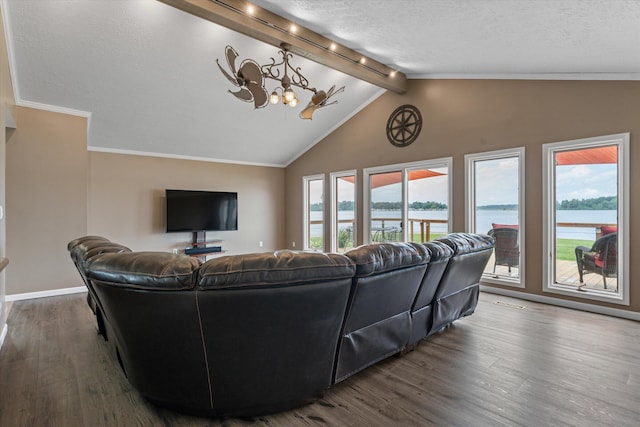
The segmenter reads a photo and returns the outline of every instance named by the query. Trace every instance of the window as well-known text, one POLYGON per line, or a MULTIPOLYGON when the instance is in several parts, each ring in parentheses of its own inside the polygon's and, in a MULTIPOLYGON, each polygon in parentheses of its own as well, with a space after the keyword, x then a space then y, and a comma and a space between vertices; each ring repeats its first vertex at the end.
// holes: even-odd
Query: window
POLYGON ((304 198, 304 214, 303 249, 308 250, 315 250, 324 251, 324 175, 315 175, 303 177, 304 198))
POLYGON ((353 169, 352 171, 339 172, 331 173, 331 251, 336 252, 343 253, 355 246, 356 238, 356 173, 353 169))
POLYGON ((475 233, 488 234, 495 238, 496 242, 494 252, 483 273, 483 281, 524 287, 524 188, 524 148, 517 148, 467 155, 465 156, 466 182, 466 217, 467 231, 475 233))
POLYGON ((597 300, 628 304, 628 233, 629 169, 628 165, 629 133, 547 144, 543 145, 544 177, 544 291, 597 300))
POLYGON ((417 162, 364 169, 365 192, 363 196, 365 209, 364 216, 364 242, 401 241, 426 242, 449 232, 449 215, 451 186, 449 181, 451 165, 451 157, 429 161, 417 162))

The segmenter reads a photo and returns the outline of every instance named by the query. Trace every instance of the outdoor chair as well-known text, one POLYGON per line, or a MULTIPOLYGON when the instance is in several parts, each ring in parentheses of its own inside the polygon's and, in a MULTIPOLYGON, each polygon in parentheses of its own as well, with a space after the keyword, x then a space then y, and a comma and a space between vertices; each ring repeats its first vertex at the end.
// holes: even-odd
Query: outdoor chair
POLYGON ((397 242, 401 240, 401 228, 396 226, 388 226, 384 227, 372 227, 372 242, 397 242))
POLYGON ((519 230, 512 226, 510 227, 496 227, 489 230, 487 234, 495 239, 494 254, 495 252, 495 260, 493 270, 494 274, 497 265, 508 266, 508 272, 511 273, 511 267, 519 267, 519 243, 518 234, 519 230))
POLYGON ((598 238, 590 248, 583 246, 576 246, 575 251, 580 283, 583 283, 583 274, 593 272, 600 274, 603 279, 604 289, 607 289, 606 277, 617 277, 617 231, 598 238))

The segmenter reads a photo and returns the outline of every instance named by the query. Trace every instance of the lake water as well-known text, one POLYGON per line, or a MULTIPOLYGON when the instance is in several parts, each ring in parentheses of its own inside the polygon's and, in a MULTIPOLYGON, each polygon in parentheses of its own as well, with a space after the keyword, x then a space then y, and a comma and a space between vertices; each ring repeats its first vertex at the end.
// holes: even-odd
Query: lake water
MULTIPOLYGON (((556 214, 556 222, 617 224, 617 211, 613 210, 558 210, 556 214)), ((477 227, 478 232, 485 233, 492 228, 492 223, 513 224, 517 223, 517 211, 507 210, 478 210, 477 227)), ((595 240, 595 229, 591 227, 558 227, 557 238, 595 240)), ((417 211, 409 210, 409 218, 418 219, 447 219, 448 211, 417 211)), ((373 219, 372 227, 380 227, 381 223, 374 218, 401 218, 401 212, 397 211, 374 210, 372 213, 373 219)), ((431 224, 431 233, 447 233, 447 224, 431 224)), ((353 219, 353 211, 339 211, 339 219, 353 219)), ((320 225, 313 225, 311 231, 312 236, 319 236, 322 229, 320 225)), ((322 220, 322 212, 311 212, 311 220, 322 220)), ((399 222, 385 221, 385 227, 394 226, 399 226, 399 222)), ((416 223, 415 232, 419 232, 419 228, 416 223)))

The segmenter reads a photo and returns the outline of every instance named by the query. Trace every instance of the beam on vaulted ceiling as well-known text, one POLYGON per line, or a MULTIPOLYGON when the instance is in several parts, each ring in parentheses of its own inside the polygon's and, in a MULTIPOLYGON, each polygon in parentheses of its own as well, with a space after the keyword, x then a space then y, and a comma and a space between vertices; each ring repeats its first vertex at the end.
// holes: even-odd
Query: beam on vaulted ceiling
POLYGON ((243 0, 158 0, 164 3, 194 15, 279 48, 283 42, 289 44, 291 52, 364 81, 397 93, 404 93, 407 89, 407 80, 405 74, 310 30, 269 11, 243 0), (252 14, 247 11, 250 4, 253 9, 252 14), (292 25, 296 26, 295 32, 291 31, 292 25))

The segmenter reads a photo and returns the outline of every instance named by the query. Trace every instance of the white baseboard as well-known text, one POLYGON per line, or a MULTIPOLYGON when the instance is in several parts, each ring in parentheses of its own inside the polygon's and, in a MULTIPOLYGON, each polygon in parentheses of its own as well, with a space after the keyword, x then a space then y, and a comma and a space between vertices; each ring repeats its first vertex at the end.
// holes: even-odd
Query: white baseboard
POLYGON ((4 296, 6 301, 14 301, 47 297, 64 295, 69 294, 78 293, 87 291, 87 287, 83 286, 78 287, 66 288, 52 290, 33 292, 17 294, 8 295, 4 296))
POLYGON ((484 292, 507 296, 515 298, 537 302, 595 313, 633 320, 640 321, 640 313, 632 311, 624 310, 568 300, 539 295, 516 291, 508 289, 480 285, 480 290, 484 292))
POLYGON ((5 323, 2 329, 2 332, 0 332, 0 349, 1 349, 8 331, 8 327, 6 323, 5 323))

